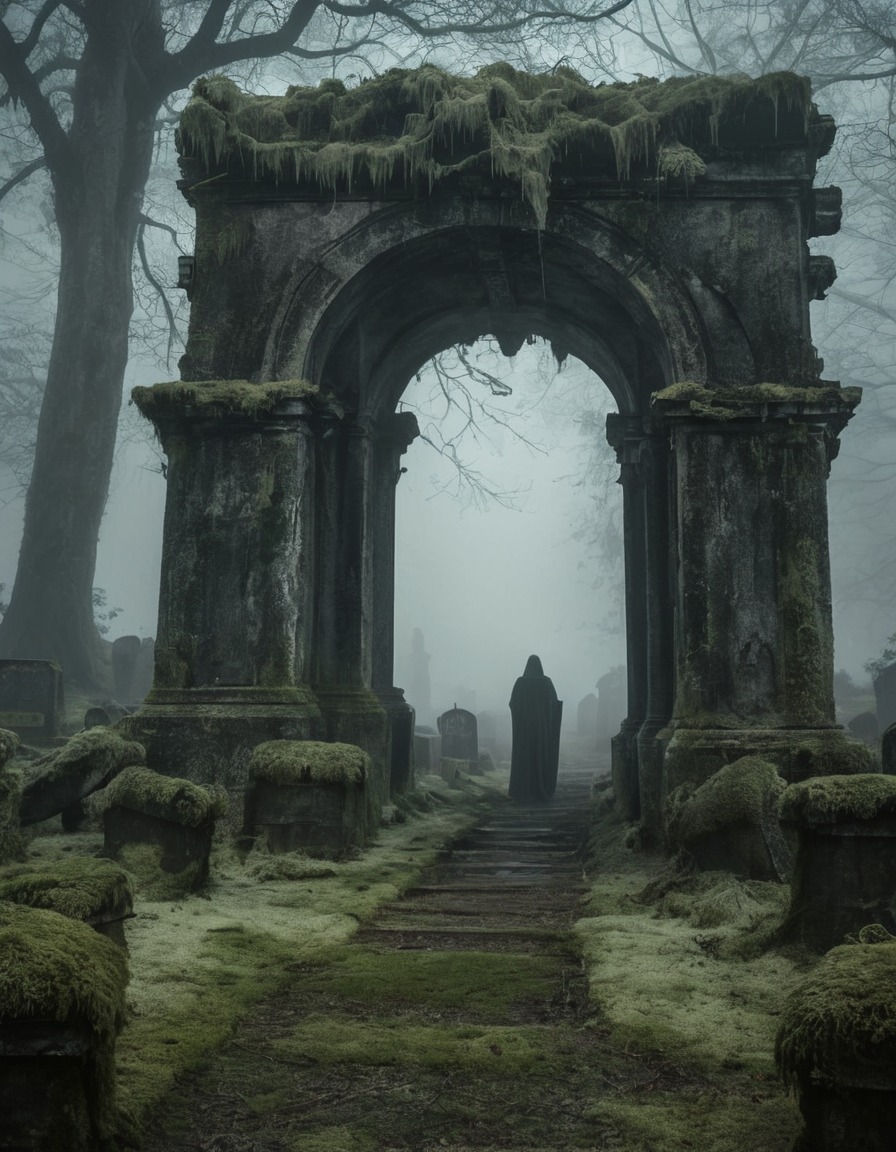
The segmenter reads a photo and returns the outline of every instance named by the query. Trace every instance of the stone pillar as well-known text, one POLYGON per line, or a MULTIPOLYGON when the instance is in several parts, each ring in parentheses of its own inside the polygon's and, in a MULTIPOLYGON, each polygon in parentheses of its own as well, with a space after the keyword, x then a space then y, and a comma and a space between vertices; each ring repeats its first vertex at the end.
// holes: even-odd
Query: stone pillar
POLYGON ((637 737, 645 718, 647 706, 647 601, 645 499, 643 471, 641 456, 644 438, 641 418, 610 414, 607 419, 607 439, 616 452, 620 467, 619 482, 623 490, 626 650, 628 710, 620 732, 611 739, 613 785, 616 810, 625 822, 639 819, 641 811, 639 790, 637 737))
POLYGON ((146 745, 148 763, 157 771, 241 790, 247 779, 248 761, 255 744, 272 739, 308 739, 321 733, 320 710, 307 682, 313 602, 315 486, 312 432, 322 406, 316 391, 300 381, 258 385, 235 381, 168 384, 134 390, 135 402, 154 423, 167 457, 167 490, 154 686, 139 713, 125 721, 128 735, 146 745))
POLYGON ((329 425, 318 440, 317 507, 318 527, 317 614, 311 679, 323 719, 325 740, 357 745, 370 757, 370 773, 367 783, 368 814, 374 828, 379 824, 381 808, 389 793, 386 716, 372 687, 373 663, 373 535, 370 514, 374 470, 371 430, 348 416, 329 425))
POLYGON ((414 771, 413 746, 414 711, 405 700, 403 690, 394 686, 394 582, 395 560, 395 489, 401 474, 401 457, 419 433, 416 417, 411 412, 394 413, 381 423, 374 436, 370 518, 372 527, 372 590, 373 602, 372 625, 372 687, 387 717, 387 763, 389 767, 389 794, 400 794, 412 788, 414 771))
POLYGON ((778 387, 770 384, 719 392, 681 384, 654 395, 654 408, 672 443, 676 476, 675 700, 672 727, 675 731, 664 757, 664 795, 686 780, 699 785, 724 764, 750 754, 775 762, 786 780, 863 769, 854 763, 858 746, 834 723, 833 650, 827 520, 826 482, 838 435, 861 397, 858 389, 778 387))
POLYGON ((673 599, 670 584, 670 466, 668 444, 662 437, 651 437, 644 441, 642 466, 645 503, 646 569, 646 626, 647 705, 645 718, 637 737, 641 827, 648 841, 659 842, 664 834, 663 805, 663 757, 670 734, 667 727, 671 716, 674 692, 673 599))

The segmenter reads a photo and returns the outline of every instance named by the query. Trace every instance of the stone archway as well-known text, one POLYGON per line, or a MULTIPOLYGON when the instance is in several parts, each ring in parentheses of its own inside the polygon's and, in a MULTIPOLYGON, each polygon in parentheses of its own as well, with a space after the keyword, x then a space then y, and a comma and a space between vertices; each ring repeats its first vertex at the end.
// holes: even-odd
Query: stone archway
POLYGON ((665 793, 746 753, 763 751, 791 778, 831 770, 846 743, 834 722, 826 499, 827 466, 860 393, 822 380, 809 333, 809 304, 834 278, 829 259, 809 256, 807 239, 839 227, 839 192, 811 187, 816 163, 833 140, 833 123, 813 109, 805 82, 793 76, 591 88, 568 78, 528 77, 500 67, 462 81, 431 70, 387 75, 359 96, 326 88, 262 100, 244 96, 226 81, 200 81, 182 124, 183 189, 197 212, 196 256, 187 283, 193 304, 182 382, 135 390, 135 401, 156 424, 170 463, 155 687, 137 724, 164 766, 241 784, 250 747, 264 738, 312 736, 361 744, 374 762, 373 806, 408 782, 411 715, 392 672, 394 493, 401 455, 416 433, 413 418, 394 412, 403 389, 419 367, 444 347, 491 333, 510 352, 532 333, 577 356, 607 382, 620 410, 607 424, 624 488, 629 712, 614 745, 614 782, 621 812, 659 834, 665 793), (371 100, 380 133, 399 103, 404 110, 402 142, 465 100, 471 126, 444 163, 445 140, 432 144, 429 166, 384 166, 382 141, 320 142, 309 154, 290 125, 309 126, 328 93, 333 103, 371 100), (553 141, 549 188, 543 158, 531 168, 523 145, 537 135, 530 119, 581 113, 598 105, 573 158, 553 141), (511 137, 523 157, 516 172, 495 148, 511 137), (638 113, 618 120, 618 101, 638 113))

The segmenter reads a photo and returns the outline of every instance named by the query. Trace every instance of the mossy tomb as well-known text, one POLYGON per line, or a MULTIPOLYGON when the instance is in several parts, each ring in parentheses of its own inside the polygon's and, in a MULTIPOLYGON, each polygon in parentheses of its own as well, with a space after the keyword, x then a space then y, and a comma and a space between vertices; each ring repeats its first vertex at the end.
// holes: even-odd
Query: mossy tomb
POLYGON ((0 901, 0 1006, 4 1132, 14 1142, 38 1139, 38 1146, 48 1152, 88 1152, 106 1146, 116 1123, 114 1040, 124 1020, 127 965, 123 951, 83 924, 50 911, 0 901))
POLYGON ((369 758, 363 750, 354 745, 316 741, 286 741, 274 740, 257 745, 250 762, 250 773, 255 779, 282 785, 306 783, 357 786, 363 784, 369 772, 369 758))
POLYGON ((779 145, 785 138, 805 141, 812 108, 808 80, 789 73, 774 73, 755 80, 739 77, 702 76, 591 86, 569 67, 535 76, 498 62, 481 69, 472 77, 453 76, 429 64, 415 71, 392 69, 351 89, 331 78, 316 88, 292 87, 280 97, 246 95, 227 77, 212 74, 197 81, 179 122, 178 145, 182 156, 196 162, 206 174, 240 168, 256 180, 303 184, 326 190, 432 189, 439 182, 468 175, 481 182, 510 181, 532 209, 538 228, 543 228, 554 169, 578 170, 588 161, 614 182, 643 174, 655 182, 675 181, 686 187, 704 175, 706 162, 733 135, 755 147, 779 145))
POLYGON ((797 1091, 806 1129, 796 1148, 813 1152, 881 1152, 892 1147, 894 1109, 896 1105, 896 940, 881 943, 844 945, 830 950, 786 1002, 775 1044, 775 1059, 782 1078, 797 1091))
POLYGON ((119 943, 125 943, 120 921, 131 912, 133 901, 132 883, 126 872, 116 864, 108 860, 89 857, 76 857, 50 862, 28 863, 6 869, 0 876, 0 900, 50 910, 86 923, 119 943))
POLYGON ((873 773, 850 775, 835 775, 813 778, 791 785, 782 795, 779 808, 781 820, 798 825, 829 825, 841 822, 866 821, 885 816, 896 816, 896 780, 892 776, 873 773))
POLYGON ((104 790, 96 805, 98 811, 105 811, 114 806, 127 808, 185 826, 194 828, 213 822, 227 811, 227 796, 223 789, 207 788, 187 780, 165 776, 146 768, 133 767, 125 770, 104 790))

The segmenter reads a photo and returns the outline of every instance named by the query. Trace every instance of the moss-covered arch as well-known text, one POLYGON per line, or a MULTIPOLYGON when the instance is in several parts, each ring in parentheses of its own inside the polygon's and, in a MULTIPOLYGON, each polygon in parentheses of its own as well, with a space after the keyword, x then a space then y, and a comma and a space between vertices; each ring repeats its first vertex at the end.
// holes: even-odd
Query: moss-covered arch
MULTIPOLYGON (((680 379, 708 380, 713 374, 712 339, 682 279, 624 227, 635 216, 629 208, 621 221, 582 204, 552 204, 543 233, 534 233, 524 205, 496 201, 464 202, 458 199, 388 208, 374 213, 331 247, 307 276, 298 270, 280 306, 268 346, 266 370, 276 377, 297 373, 338 396, 350 409, 378 415, 392 406, 419 367, 444 347, 492 333, 508 348, 516 348, 529 333, 547 337, 561 353, 573 353, 605 380, 624 414, 647 411, 650 394, 680 379)), ((636 220, 643 233, 649 235, 650 204, 642 204, 636 220)))

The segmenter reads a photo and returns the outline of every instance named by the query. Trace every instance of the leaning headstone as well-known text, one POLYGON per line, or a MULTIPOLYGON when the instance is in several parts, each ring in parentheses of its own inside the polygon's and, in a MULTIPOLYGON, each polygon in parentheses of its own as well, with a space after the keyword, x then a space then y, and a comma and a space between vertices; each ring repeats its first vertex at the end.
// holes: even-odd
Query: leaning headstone
POLYGON ((875 713, 867 711, 859 714, 848 721, 847 726, 849 730, 855 737, 871 747, 876 747, 880 738, 879 726, 875 713))
POLYGON ((2 1147, 32 1151, 57 1148, 72 1152, 94 1152, 99 1148, 112 1147, 117 1116, 115 1104, 115 1039, 124 1022, 127 963, 124 951, 82 923, 47 910, 0 902, 0 1065, 0 1115, 2 1119, 2 1147))
POLYGON ((824 952, 871 922, 877 922, 892 933, 896 932, 896 909, 892 895, 896 892, 896 778, 872 772, 868 774, 815 777, 789 786, 782 796, 779 812, 782 823, 797 830, 797 842, 787 934, 816 952, 824 952))
POLYGON ((892 724, 884 733, 881 739, 881 760, 883 773, 890 775, 896 775, 896 724, 892 724))
POLYGON ((145 751, 142 745, 124 739, 106 727, 96 727, 72 736, 63 747, 30 764, 28 781, 23 790, 20 816, 23 826, 42 821, 70 807, 104 786, 125 767, 145 764, 145 751))
POLYGON ((216 820, 227 811, 227 796, 223 789, 207 788, 184 779, 164 776, 144 767, 130 767, 123 770, 97 798, 96 807, 102 811, 104 830, 104 855, 117 861, 136 877, 138 893, 157 899, 170 899, 200 889, 208 878, 210 849, 216 820))
POLYGON ((886 667, 873 677, 873 685, 876 703, 876 714, 879 730, 884 731, 892 724, 896 723, 896 662, 886 667))
POLYGON ((594 693, 590 693, 579 702, 577 709, 577 725, 576 732, 578 743, 590 747, 596 743, 598 728, 598 699, 594 693))
POLYGON ((114 694, 115 698, 129 704, 134 703, 136 699, 134 694, 136 669, 141 647, 141 639, 134 635, 118 637, 111 644, 111 659, 114 694))
POLYGON ((437 723, 442 740, 442 758, 464 760, 478 764, 479 751, 477 718, 473 712, 456 706, 451 710, 445 712, 438 718, 437 723))
POLYGON ((790 854, 778 822, 777 804, 786 786, 775 766, 756 757, 744 757, 722 768, 697 788, 685 783, 675 790, 667 799, 667 839, 671 851, 682 849, 692 856, 700 869, 707 871, 726 871, 747 879, 783 881, 790 875, 790 854))
POLYGON ((64 696, 62 670, 51 661, 0 659, 0 727, 14 731, 26 741, 56 738, 60 734, 64 711, 64 696))
POLYGON ((19 742, 16 734, 0 728, 0 864, 23 859, 25 854, 25 843, 20 831, 19 811, 21 799, 21 779, 19 773, 8 764, 14 755, 19 742))
POLYGON ((896 1030, 892 1025, 896 1012, 896 941, 874 924, 859 933, 858 942, 835 947, 824 956, 786 1001, 775 1044, 775 1057, 780 1077, 796 1092, 805 1127, 794 1146, 814 1152, 887 1152, 892 1149, 896 1111, 896 1030))
POLYGON ((133 893, 130 877, 120 866, 110 860, 91 857, 72 857, 61 860, 32 862, 6 869, 0 877, 0 900, 53 911, 86 924, 125 948, 124 921, 132 915, 133 893))
POLYGON ((370 768, 368 755, 356 745, 334 742, 274 740, 257 745, 249 764, 250 784, 245 797, 243 833, 247 836, 264 836, 270 852, 281 853, 299 850, 321 853, 339 853, 364 844, 366 839, 366 810, 365 787, 370 768))

